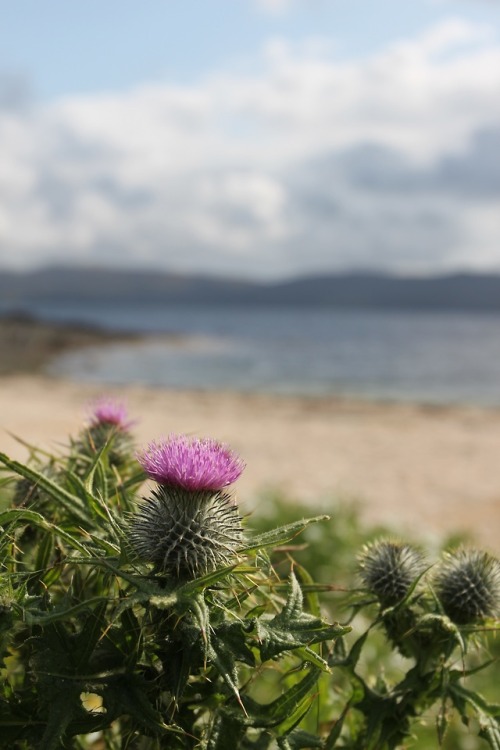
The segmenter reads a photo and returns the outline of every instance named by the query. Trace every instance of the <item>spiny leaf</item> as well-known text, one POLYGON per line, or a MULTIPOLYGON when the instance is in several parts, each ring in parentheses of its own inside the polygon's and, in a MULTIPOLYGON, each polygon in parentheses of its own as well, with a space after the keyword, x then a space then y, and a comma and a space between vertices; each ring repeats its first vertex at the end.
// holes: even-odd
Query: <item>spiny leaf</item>
POLYGON ((253 652, 250 648, 252 644, 248 637, 251 627, 251 623, 237 621, 231 622, 224 620, 214 628, 214 634, 218 641, 230 650, 235 660, 239 661, 246 664, 251 667, 255 667, 256 660, 253 652))
MULTIPOLYGON (((96 526, 96 521, 99 523, 103 520, 110 522, 110 510, 104 501, 100 498, 98 493, 93 491, 94 483, 89 483, 85 480, 83 480, 74 472, 68 470, 67 475, 68 481, 80 497, 87 508, 88 520, 92 521, 92 525, 96 526)), ((102 471, 102 465, 98 464, 96 470, 104 475, 102 471)))
POLYGON ((156 711, 147 698, 145 681, 133 674, 128 674, 108 684, 103 692, 104 705, 113 713, 118 712, 119 714, 126 713, 133 717, 141 727, 145 728, 155 736, 162 736, 172 731, 179 733, 178 728, 165 724, 160 713, 156 711))
POLYGON ((113 615, 112 621, 114 621, 121 617, 123 613, 139 604, 145 605, 150 599, 150 594, 143 591, 137 591, 120 598, 120 601, 113 615))
POLYGON ((369 634, 369 630, 368 630, 360 636, 353 644, 347 656, 344 655, 338 656, 334 653, 329 662, 330 666, 342 666, 347 667, 352 671, 354 671, 356 667, 366 640, 369 634))
POLYGON ((96 606, 94 610, 89 614, 86 620, 75 644, 76 658, 78 668, 81 669, 86 665, 106 626, 106 612, 108 604, 108 600, 104 597, 96 606))
POLYGON ((217 638, 214 634, 211 634, 206 649, 208 659, 214 665, 226 684, 234 695, 236 699, 245 711, 240 695, 239 691, 237 670, 234 657, 230 649, 225 647, 224 643, 217 638))
POLYGON ((492 749, 493 750, 500 750, 500 728, 498 722, 492 717, 480 712, 478 714, 478 718, 480 726, 479 737, 486 740, 492 749))
POLYGON ((328 662, 324 659, 314 650, 310 646, 306 646, 302 648, 298 648, 295 652, 298 658, 302 659, 304 663, 310 663, 317 667, 323 671, 329 673, 331 672, 328 662))
POLYGON ((274 658, 283 652, 334 639, 350 631, 350 627, 345 627, 338 624, 329 624, 317 617, 302 610, 302 594, 297 580, 292 573, 289 583, 289 590, 287 600, 282 610, 270 620, 263 615, 255 621, 262 661, 274 658))
POLYGON ((451 681, 457 681, 475 674, 487 668, 498 661, 496 658, 491 658, 476 667, 468 669, 453 670, 449 670, 448 673, 451 681))
POLYGON ((111 434, 99 451, 94 456, 86 477, 84 481, 84 485, 87 492, 91 495, 94 493, 94 482, 96 473, 102 466, 102 459, 108 455, 113 439, 113 434, 111 434))
POLYGON ((105 552, 113 556, 119 556, 121 551, 119 545, 114 543, 109 540, 92 533, 86 532, 85 536, 97 547, 101 549, 105 552))
MULTIPOLYGON (((216 570, 203 576, 197 578, 184 584, 176 589, 179 596, 192 596, 195 592, 199 592, 208 587, 213 585, 233 572, 234 572, 237 567, 237 563, 216 570)), ((243 569, 244 573, 249 571, 254 572, 253 568, 244 567, 243 569)))
POLYGON ((38 545, 37 555, 35 565, 36 570, 43 571, 48 567, 54 550, 54 540, 53 535, 48 534, 42 538, 38 545))
POLYGON ((344 723, 345 719, 350 708, 350 704, 347 704, 339 718, 335 722, 324 742, 324 750, 332 750, 336 745, 338 739, 340 738, 344 723))
POLYGON ((60 683, 58 689, 46 695, 46 700, 45 702, 48 714, 47 724, 39 746, 39 750, 60 750, 62 741, 66 731, 73 718, 80 703, 79 698, 81 687, 60 683))
POLYGON ((278 726, 277 731, 278 736, 285 737, 299 725, 309 711, 313 703, 316 699, 316 695, 309 694, 304 696, 300 702, 297 705, 294 711, 278 726))
POLYGON ((253 537, 250 544, 241 549, 241 552, 247 552, 275 546, 292 540, 296 536, 304 530, 310 524, 331 519, 326 515, 322 515, 295 522, 289 524, 253 537))
POLYGON ((208 645, 209 641, 208 641, 210 629, 210 614, 205 600, 202 595, 199 594, 193 597, 189 607, 201 632, 204 642, 208 645))
POLYGON ((436 726, 438 737, 438 741, 441 746, 443 743, 449 723, 449 719, 447 714, 446 705, 445 701, 443 701, 436 717, 436 726))
POLYGON ((305 707, 304 700, 311 698, 310 693, 316 686, 321 671, 314 667, 307 671, 305 677, 272 702, 265 705, 259 704, 247 698, 243 699, 249 715, 247 722, 249 726, 266 728, 284 726, 292 727, 288 722, 294 722, 296 717, 302 713, 305 707))
POLYGON ((293 571, 289 579, 289 588, 287 600, 284 608, 274 619, 275 622, 280 621, 287 623, 300 620, 305 613, 303 613, 303 597, 301 588, 293 571))
POLYGON ((295 562, 294 563, 294 572, 300 585, 300 587, 307 603, 308 611, 317 617, 321 617, 321 610, 319 601, 318 592, 321 588, 317 586, 308 571, 302 566, 295 562))
POLYGON ((62 607, 54 608, 53 612, 39 611, 26 609, 24 614, 27 623, 31 624, 46 625, 64 621, 76 614, 87 609, 94 604, 103 606, 110 601, 107 597, 94 597, 94 598, 83 601, 71 607, 66 608, 62 607))
POLYGON ((85 545, 78 541, 74 535, 66 531, 59 526, 48 521, 40 514, 34 511, 19 509, 12 509, 0 513, 0 526, 6 523, 27 521, 49 532, 58 536, 62 539, 70 546, 88 557, 92 555, 85 545))
MULTIPOLYGON (((458 627, 445 615, 431 613, 427 613, 418 618, 413 628, 407 631, 405 637, 412 635, 415 631, 430 630, 435 635, 439 633, 447 636, 453 638, 464 655, 467 650, 467 645, 458 627)), ((389 611, 390 610, 386 610, 381 617, 385 618, 389 611)))
POLYGON ((6 430, 7 435, 24 447, 27 448, 31 456, 40 455, 44 456, 52 461, 56 458, 50 453, 50 452, 32 444, 8 430, 6 430))
POLYGON ((240 746, 240 741, 245 733, 246 729, 244 722, 241 721, 241 717, 237 715, 224 712, 220 712, 215 718, 206 741, 206 750, 234 750, 240 746))
POLYGON ((497 719, 500 719, 500 705, 490 703, 483 698, 479 693, 469 690, 462 685, 458 684, 455 684, 449 688, 450 695, 454 698, 459 698, 468 703, 474 710, 478 710, 497 719))
POLYGON ((11 459, 6 455, 0 452, 0 461, 11 470, 29 480, 40 487, 63 507, 70 517, 74 518, 85 527, 88 525, 89 519, 84 510, 84 507, 80 498, 61 487, 43 474, 28 466, 17 461, 11 459))
POLYGON ((128 608, 122 613, 120 618, 124 633, 127 645, 127 652, 129 660, 134 660, 136 652, 138 652, 142 637, 142 632, 140 623, 131 608, 128 608))

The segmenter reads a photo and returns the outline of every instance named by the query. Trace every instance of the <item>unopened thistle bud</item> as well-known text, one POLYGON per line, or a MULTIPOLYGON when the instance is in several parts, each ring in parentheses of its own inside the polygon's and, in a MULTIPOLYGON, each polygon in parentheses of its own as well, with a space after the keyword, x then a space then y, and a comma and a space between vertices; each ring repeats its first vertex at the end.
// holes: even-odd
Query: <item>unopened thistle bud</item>
POLYGON ((179 578, 192 579, 233 561, 242 539, 241 519, 235 501, 224 489, 238 478, 244 467, 243 461, 228 447, 212 439, 190 439, 185 436, 172 435, 168 440, 150 444, 146 450, 138 454, 138 459, 148 476, 158 483, 150 497, 144 499, 131 524, 130 537, 132 544, 140 559, 154 564, 156 570, 179 578))
POLYGON ((365 546, 359 560, 361 578, 364 585, 369 591, 377 597, 382 607, 389 607, 394 605, 405 597, 414 581, 422 572, 424 568, 424 562, 423 557, 419 551, 409 545, 391 541, 383 540, 365 546))
POLYGON ((493 617, 498 614, 500 607, 500 561, 485 552, 473 549, 462 548, 454 552, 445 554, 444 559, 436 573, 434 581, 436 592, 444 610, 451 620, 457 624, 471 624, 488 617, 493 617))

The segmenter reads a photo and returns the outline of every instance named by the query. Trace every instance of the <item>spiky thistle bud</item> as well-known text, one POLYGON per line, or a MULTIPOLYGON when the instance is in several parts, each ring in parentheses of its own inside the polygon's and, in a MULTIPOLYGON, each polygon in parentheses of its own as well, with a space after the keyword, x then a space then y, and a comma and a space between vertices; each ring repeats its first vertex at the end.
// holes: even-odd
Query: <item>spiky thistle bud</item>
POLYGON ((151 443, 146 450, 138 454, 138 459, 146 472, 157 484, 150 497, 144 499, 130 526, 130 540, 138 556, 143 560, 154 564, 156 570, 183 579, 192 579, 233 561, 242 539, 241 519, 234 499, 224 489, 238 478, 244 467, 243 461, 227 446, 212 439, 191 439, 182 435, 172 435, 168 440, 151 443))
POLYGON ((451 553, 445 553, 444 558, 436 572, 434 582, 436 592, 445 612, 453 622, 460 625, 471 624, 485 618, 497 615, 500 609, 500 561, 486 552, 474 549, 461 548, 451 553))
POLYGON ((365 546, 359 559, 360 575, 364 586, 377 597, 382 607, 389 607, 394 605, 405 597, 414 581, 422 572, 424 568, 424 560, 422 555, 418 550, 407 544, 385 540, 381 540, 365 546))

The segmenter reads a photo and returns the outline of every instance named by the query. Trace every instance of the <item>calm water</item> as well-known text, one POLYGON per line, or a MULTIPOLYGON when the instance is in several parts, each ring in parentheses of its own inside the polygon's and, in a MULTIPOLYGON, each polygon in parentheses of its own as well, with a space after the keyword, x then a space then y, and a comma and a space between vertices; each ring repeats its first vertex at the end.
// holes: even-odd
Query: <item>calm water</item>
POLYGON ((178 332, 189 336, 183 343, 152 342, 135 345, 118 345, 65 355, 52 364, 51 372, 83 380, 108 384, 132 382, 181 388, 232 389, 279 393, 317 394, 349 394, 381 398, 408 399, 440 403, 463 402, 500 405, 500 316, 483 314, 449 314, 319 310, 155 308, 96 310, 68 309, 59 311, 46 308, 35 311, 47 317, 94 322, 116 329, 155 332, 178 332))

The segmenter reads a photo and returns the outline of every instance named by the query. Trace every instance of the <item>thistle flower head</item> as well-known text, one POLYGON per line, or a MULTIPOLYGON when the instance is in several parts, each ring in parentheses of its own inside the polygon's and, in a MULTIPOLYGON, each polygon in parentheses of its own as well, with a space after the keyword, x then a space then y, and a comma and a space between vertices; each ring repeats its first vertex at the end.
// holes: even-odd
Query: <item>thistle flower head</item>
POLYGON ((228 446, 213 439, 191 439, 184 435, 171 435, 168 439, 160 442, 153 442, 143 451, 138 454, 138 459, 148 476, 160 484, 195 492, 208 490, 219 491, 236 481, 244 469, 244 463, 228 446))
POLYGON ((90 427, 111 426, 119 430, 126 431, 132 426, 133 422, 128 419, 127 411, 125 405, 111 397, 103 396, 94 401, 90 406, 90 427))
POLYGON ((361 579, 366 588, 378 598, 383 607, 392 606, 405 597, 414 581, 422 572, 424 568, 424 558, 418 550, 409 545, 386 540, 382 540, 365 546, 359 560, 361 579))
POLYGON ((244 468, 242 460, 227 446, 212 439, 191 439, 183 435, 171 435, 168 440, 152 443, 137 457, 148 475, 158 483, 151 496, 143 501, 130 526, 130 542, 140 558, 155 565, 156 570, 183 579, 191 579, 232 562, 242 541, 242 527, 236 503, 223 489, 236 480, 244 468))
POLYGON ((165 573, 180 579, 192 579, 233 562, 243 537, 241 522, 237 507, 228 494, 218 491, 188 491, 180 487, 158 485, 149 498, 144 499, 130 526, 130 542, 141 560, 154 564, 157 572, 165 573))
POLYGON ((437 594, 445 612, 456 624, 471 624, 485 618, 494 616, 500 611, 500 561, 483 551, 472 549, 461 548, 451 553, 446 553, 442 562, 437 570, 434 581, 437 594))
POLYGON ((85 476, 89 468, 89 457, 91 461, 104 447, 111 442, 108 458, 110 465, 118 466, 124 464, 129 458, 132 448, 132 436, 129 429, 135 422, 129 419, 124 404, 111 397, 103 396, 88 403, 87 410, 89 416, 87 427, 81 431, 78 437, 72 444, 75 459, 72 468, 80 476, 85 476))

